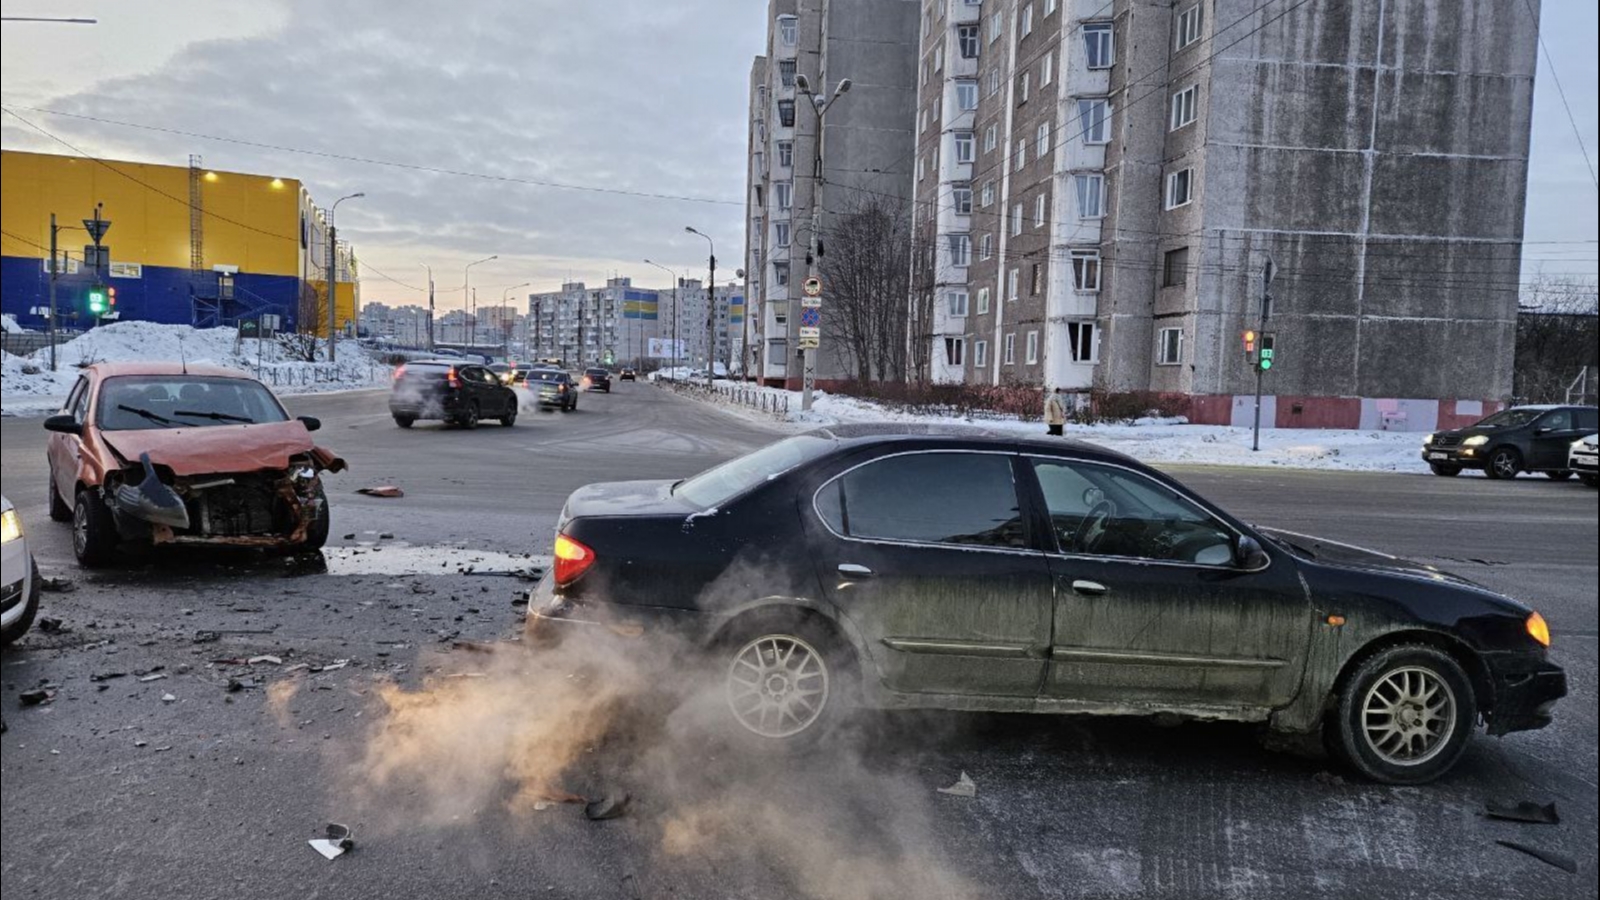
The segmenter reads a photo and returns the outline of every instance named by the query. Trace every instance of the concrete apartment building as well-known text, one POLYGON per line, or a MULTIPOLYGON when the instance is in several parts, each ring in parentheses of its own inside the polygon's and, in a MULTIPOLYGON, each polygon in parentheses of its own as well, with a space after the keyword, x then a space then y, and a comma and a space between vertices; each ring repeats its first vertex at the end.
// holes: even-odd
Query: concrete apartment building
MULTIPOLYGON (((826 157, 820 235, 826 252, 826 237, 839 219, 874 201, 902 210, 910 199, 914 137, 919 0, 769 0, 767 53, 756 58, 751 70, 745 297, 749 297, 752 313, 754 369, 765 382, 799 388, 803 374, 797 358, 800 283, 806 275, 817 183, 815 168, 819 138, 826 157), (797 90, 801 78, 822 98, 831 97, 841 79, 850 78, 852 89, 829 110, 821 128, 810 98, 797 90)), ((814 358, 818 383, 836 382, 852 376, 835 340, 830 342, 825 290, 823 310, 823 345, 814 358)))
MULTIPOLYGON (((670 355, 651 356, 650 343, 653 339, 672 340, 675 333, 680 345, 680 365, 705 365, 712 335, 708 332, 707 293, 701 280, 682 278, 676 287, 660 288, 635 287, 630 276, 611 277, 603 287, 589 288, 582 282, 564 283, 559 291, 529 294, 525 328, 529 355, 537 358, 563 358, 570 366, 631 364, 653 359, 657 364, 671 364, 670 355)), ((739 338, 735 331, 743 328, 744 288, 735 282, 715 289, 715 360, 726 365, 737 356, 739 338)))
POLYGON ((934 0, 924 6, 919 80, 917 214, 937 248, 935 317, 928 352, 933 380, 1152 391, 1188 395, 1197 421, 1228 423, 1248 418, 1255 376, 1243 357, 1241 334, 1258 323, 1262 268, 1270 257, 1277 269, 1272 320, 1277 363, 1266 379, 1266 422, 1284 425, 1431 429, 1476 416, 1510 394, 1537 31, 1537 5, 1429 0, 1204 0, 1157 4, 1127 0, 934 0))

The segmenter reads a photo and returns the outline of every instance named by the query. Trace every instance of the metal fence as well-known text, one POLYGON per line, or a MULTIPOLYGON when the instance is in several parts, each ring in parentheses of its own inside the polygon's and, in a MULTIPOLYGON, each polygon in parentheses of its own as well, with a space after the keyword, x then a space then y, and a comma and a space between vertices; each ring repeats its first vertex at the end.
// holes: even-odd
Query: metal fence
POLYGON ((657 384, 684 395, 699 398, 716 397, 728 402, 779 417, 787 416, 790 408, 790 396, 786 393, 749 385, 724 382, 716 382, 709 386, 702 382, 659 380, 657 384))
MULTIPOLYGON (((50 336, 44 332, 0 332, 0 350, 13 355, 25 356, 50 346, 50 336)), ((58 331, 55 340, 56 345, 61 345, 79 336, 79 332, 58 331)))
POLYGON ((369 363, 359 367, 344 365, 325 364, 282 367, 267 365, 252 368, 257 378, 273 387, 318 385, 325 384, 355 385, 384 383, 392 376, 392 368, 369 363))

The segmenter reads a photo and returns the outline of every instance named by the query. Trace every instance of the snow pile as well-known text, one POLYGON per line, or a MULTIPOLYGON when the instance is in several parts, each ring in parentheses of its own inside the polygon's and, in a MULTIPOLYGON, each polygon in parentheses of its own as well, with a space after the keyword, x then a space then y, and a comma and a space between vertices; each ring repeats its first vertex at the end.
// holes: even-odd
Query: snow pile
POLYGON ((386 383, 390 368, 373 360, 355 340, 340 340, 335 364, 292 359, 275 340, 239 339, 236 330, 227 328, 206 329, 144 321, 125 321, 94 328, 56 348, 58 370, 49 371, 50 349, 45 347, 25 358, 6 353, 0 368, 0 405, 6 415, 36 414, 57 409, 78 376, 78 369, 96 362, 164 361, 223 366, 253 372, 278 393, 293 394, 357 388, 386 383))
POLYGON ((20 326, 16 320, 15 316, 10 314, 0 314, 0 331, 7 333, 14 333, 18 334, 27 332, 29 330, 20 326))
MULTIPOLYGON (((1421 435, 1415 433, 1325 429, 1262 429, 1260 451, 1251 451, 1251 429, 1188 424, 1186 419, 1147 417, 1125 424, 1067 425, 1066 436, 1124 453, 1145 462, 1360 471, 1428 472, 1426 464, 1420 459, 1421 435)), ((787 395, 790 412, 783 418, 798 429, 837 424, 880 422, 968 425, 1041 438, 1046 436, 1043 421, 1003 417, 977 419, 909 413, 854 397, 815 392, 812 411, 801 412, 801 393, 742 385, 736 389, 746 396, 760 391, 780 400, 787 395)), ((773 416, 735 401, 727 394, 712 395, 717 404, 744 417, 770 422, 773 416)))

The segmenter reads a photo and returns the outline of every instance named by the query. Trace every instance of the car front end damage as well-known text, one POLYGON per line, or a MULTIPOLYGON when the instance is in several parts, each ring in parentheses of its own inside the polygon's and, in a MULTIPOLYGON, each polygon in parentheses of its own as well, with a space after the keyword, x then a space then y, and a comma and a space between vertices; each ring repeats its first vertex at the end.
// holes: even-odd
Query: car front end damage
POLYGON ((1554 704, 1568 694, 1567 680, 1564 669, 1548 660, 1545 652, 1493 652, 1484 654, 1493 694, 1484 711, 1488 733, 1498 737, 1512 732, 1541 729, 1552 723, 1554 704))

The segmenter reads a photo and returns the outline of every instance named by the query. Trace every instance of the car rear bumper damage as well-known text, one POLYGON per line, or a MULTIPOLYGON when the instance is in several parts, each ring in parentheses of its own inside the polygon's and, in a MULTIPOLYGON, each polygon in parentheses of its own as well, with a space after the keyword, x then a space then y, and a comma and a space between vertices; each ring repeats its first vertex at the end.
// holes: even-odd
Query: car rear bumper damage
POLYGON ((1567 679, 1563 669, 1550 661, 1541 653, 1503 653, 1485 655, 1494 692, 1491 706, 1486 712, 1489 733, 1496 736, 1518 731, 1539 729, 1551 724, 1553 705, 1568 694, 1567 679))

